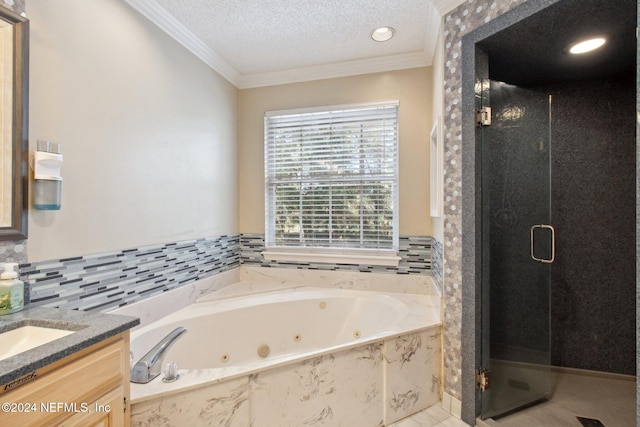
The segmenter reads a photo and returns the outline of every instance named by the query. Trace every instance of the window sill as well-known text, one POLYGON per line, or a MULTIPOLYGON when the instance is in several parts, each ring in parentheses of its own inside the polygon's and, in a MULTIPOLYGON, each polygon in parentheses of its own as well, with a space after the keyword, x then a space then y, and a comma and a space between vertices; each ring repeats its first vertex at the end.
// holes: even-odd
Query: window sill
POLYGON ((268 249, 262 252, 264 258, 271 261, 292 262, 299 262, 308 263, 312 262, 334 264, 358 264, 378 266, 397 267, 402 257, 397 256, 396 251, 374 251, 371 253, 365 253, 358 251, 353 252, 349 251, 322 251, 285 249, 287 250, 275 249, 268 249))

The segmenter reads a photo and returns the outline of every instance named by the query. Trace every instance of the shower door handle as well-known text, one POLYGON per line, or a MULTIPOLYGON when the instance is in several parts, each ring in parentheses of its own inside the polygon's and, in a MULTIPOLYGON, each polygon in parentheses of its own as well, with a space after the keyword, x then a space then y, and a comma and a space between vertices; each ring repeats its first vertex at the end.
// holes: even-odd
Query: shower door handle
POLYGON ((555 230, 553 226, 544 224, 534 225, 531 228, 530 234, 531 254, 531 258, 536 261, 549 264, 554 262, 555 258, 555 230), (540 258, 536 257, 535 254, 534 234, 536 229, 546 229, 550 230, 551 234, 551 255, 550 259, 540 258))

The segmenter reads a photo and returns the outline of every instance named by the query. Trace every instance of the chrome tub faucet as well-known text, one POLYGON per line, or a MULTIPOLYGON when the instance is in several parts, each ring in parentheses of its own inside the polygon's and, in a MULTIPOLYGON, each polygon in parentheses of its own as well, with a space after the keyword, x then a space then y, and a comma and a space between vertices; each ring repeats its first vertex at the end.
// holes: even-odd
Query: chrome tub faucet
POLYGON ((183 327, 177 327, 160 341, 131 368, 130 377, 130 381, 134 383, 148 383, 160 374, 164 357, 166 353, 169 349, 177 340, 181 336, 188 330, 183 327))

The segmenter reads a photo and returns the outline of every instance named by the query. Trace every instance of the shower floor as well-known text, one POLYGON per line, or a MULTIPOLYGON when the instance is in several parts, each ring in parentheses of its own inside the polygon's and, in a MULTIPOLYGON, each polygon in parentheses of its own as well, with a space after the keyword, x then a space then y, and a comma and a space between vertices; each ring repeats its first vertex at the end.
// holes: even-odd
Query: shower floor
MULTIPOLYGON (((611 375, 602 376, 583 371, 572 370, 566 371, 554 371, 553 378, 555 386, 553 397, 549 400, 512 414, 496 419, 485 420, 484 425, 498 427, 584 427, 577 417, 599 420, 605 427, 636 427, 636 380, 634 376, 611 375)), ((480 421, 479 426, 483 425, 480 421)))

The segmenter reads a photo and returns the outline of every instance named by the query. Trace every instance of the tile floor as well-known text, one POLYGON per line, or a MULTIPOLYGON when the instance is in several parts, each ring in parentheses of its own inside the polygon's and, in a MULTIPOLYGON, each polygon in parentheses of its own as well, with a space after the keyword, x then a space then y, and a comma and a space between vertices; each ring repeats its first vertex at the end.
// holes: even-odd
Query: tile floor
POLYGON ((635 377, 602 377, 585 374, 578 372, 558 372, 554 374, 555 390, 551 400, 536 405, 516 413, 493 420, 487 420, 486 425, 490 427, 582 427, 581 423, 577 420, 577 416, 600 420, 605 427, 636 427, 636 388, 635 377))
POLYGON ((425 410, 391 425, 390 427, 469 427, 468 425, 459 419, 453 416, 442 408, 439 403, 425 410))
MULTIPOLYGON (((636 385, 634 377, 625 378, 621 376, 617 378, 586 375, 579 372, 558 372, 554 374, 555 390, 552 399, 515 413, 495 420, 491 419, 477 424, 483 426, 494 427, 582 427, 581 423, 577 420, 577 416, 599 420, 607 427, 636 427, 636 385)), ((437 404, 425 410, 391 425, 390 427, 469 427, 466 423, 448 413, 438 404, 437 404)))

